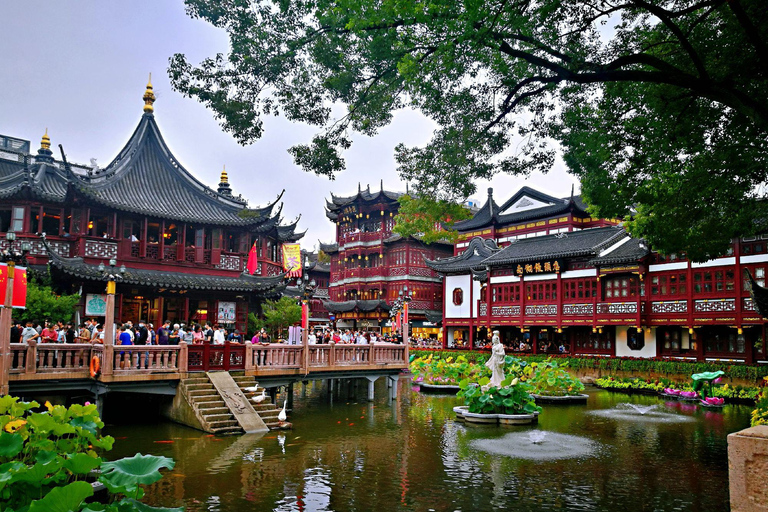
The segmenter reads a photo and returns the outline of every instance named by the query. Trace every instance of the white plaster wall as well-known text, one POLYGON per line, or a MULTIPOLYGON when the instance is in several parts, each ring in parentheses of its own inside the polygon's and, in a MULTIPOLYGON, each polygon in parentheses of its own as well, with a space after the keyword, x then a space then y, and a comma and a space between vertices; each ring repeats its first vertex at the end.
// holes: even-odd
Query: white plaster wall
MULTIPOLYGON (((445 282, 444 305, 444 318, 469 318, 471 313, 470 304, 470 295, 471 275, 459 275, 457 276, 445 276, 445 282), (462 304, 458 306, 453 303, 453 291, 457 288, 461 288, 463 292, 463 300, 462 304)), ((475 295, 472 300, 476 299, 475 295)))
POLYGON ((471 285, 473 289, 473 293, 471 307, 471 314, 470 312, 472 318, 477 318, 479 313, 477 303, 478 305, 478 300, 484 299, 484 297, 481 297, 481 283, 477 281, 471 280, 471 285))
POLYGON ((649 335, 646 331, 644 338, 645 344, 642 350, 630 350, 627 344, 627 332, 630 327, 624 326, 616 326, 616 356, 623 357, 639 357, 652 358, 656 356, 656 329, 652 327, 649 335))

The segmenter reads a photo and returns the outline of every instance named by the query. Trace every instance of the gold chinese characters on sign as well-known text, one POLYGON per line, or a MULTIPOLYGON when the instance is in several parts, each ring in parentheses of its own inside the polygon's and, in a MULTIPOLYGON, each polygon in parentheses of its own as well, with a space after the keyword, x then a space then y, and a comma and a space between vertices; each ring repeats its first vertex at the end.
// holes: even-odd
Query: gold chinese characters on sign
POLYGON ((562 263, 558 260, 554 260, 550 261, 547 261, 523 264, 518 264, 515 270, 516 274, 521 276, 530 274, 553 273, 560 273, 562 263))

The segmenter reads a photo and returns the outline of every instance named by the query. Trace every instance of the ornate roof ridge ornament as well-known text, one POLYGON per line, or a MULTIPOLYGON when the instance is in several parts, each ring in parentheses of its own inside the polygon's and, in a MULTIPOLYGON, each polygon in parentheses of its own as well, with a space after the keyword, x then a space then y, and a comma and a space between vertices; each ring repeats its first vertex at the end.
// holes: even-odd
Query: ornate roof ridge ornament
POLYGON ((152 114, 154 110, 153 104, 156 99, 151 82, 151 73, 149 73, 149 77, 145 92, 143 96, 144 104, 143 111, 148 114, 152 114))

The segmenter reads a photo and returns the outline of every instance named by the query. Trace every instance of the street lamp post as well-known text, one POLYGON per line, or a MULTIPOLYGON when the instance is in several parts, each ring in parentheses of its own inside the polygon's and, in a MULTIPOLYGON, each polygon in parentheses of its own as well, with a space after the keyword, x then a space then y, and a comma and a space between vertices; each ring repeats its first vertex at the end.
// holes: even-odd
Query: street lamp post
POLYGON ((102 374, 109 375, 113 374, 114 356, 113 358, 114 336, 115 332, 114 327, 115 301, 116 285, 117 281, 121 281, 126 271, 125 265, 116 268, 117 260, 113 258, 109 262, 109 267, 105 266, 103 262, 100 263, 98 269, 102 276, 102 280, 106 281, 106 295, 107 293, 104 329, 104 354, 105 359, 102 365, 102 374))
POLYGON ((403 313, 403 340, 405 347, 405 360, 408 361, 410 344, 409 339, 409 303, 412 299, 412 295, 409 291, 407 285, 397 294, 402 303, 403 313))
POLYGON ((0 261, 6 263, 8 273, 7 277, 5 301, 0 312, 0 395, 5 395, 9 394, 9 380, 11 361, 10 332, 12 325, 13 284, 16 264, 23 262, 30 249, 30 244, 24 240, 21 245, 21 252, 17 251, 13 246, 17 235, 13 232, 9 232, 5 234, 9 246, 4 250, 0 252, 0 261))
POLYGON ((309 301, 312 297, 316 289, 317 285, 316 281, 313 279, 310 280, 308 275, 304 275, 297 279, 297 287, 301 293, 302 303, 302 313, 306 313, 306 326, 302 321, 302 335, 303 357, 303 366, 305 375, 308 374, 309 368, 308 330, 309 328, 309 301))

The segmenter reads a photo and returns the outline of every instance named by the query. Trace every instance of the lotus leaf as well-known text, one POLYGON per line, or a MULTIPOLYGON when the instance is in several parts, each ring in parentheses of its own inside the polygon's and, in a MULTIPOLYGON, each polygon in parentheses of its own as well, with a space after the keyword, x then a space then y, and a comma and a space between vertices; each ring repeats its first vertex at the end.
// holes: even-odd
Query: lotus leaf
POLYGON ((93 489, 90 484, 82 481, 76 481, 65 486, 52 489, 44 498, 30 503, 29 512, 69 512, 78 511, 84 499, 93 495, 93 489))
POLYGON ((16 433, 0 432, 0 457, 14 457, 20 453, 23 447, 23 437, 19 434, 16 433))
POLYGON ((121 459, 117 461, 103 463, 100 481, 107 481, 116 486, 132 486, 138 484, 152 484, 162 478, 159 469, 173 469, 175 462, 171 459, 163 456, 145 455, 138 453, 134 456, 121 459))

